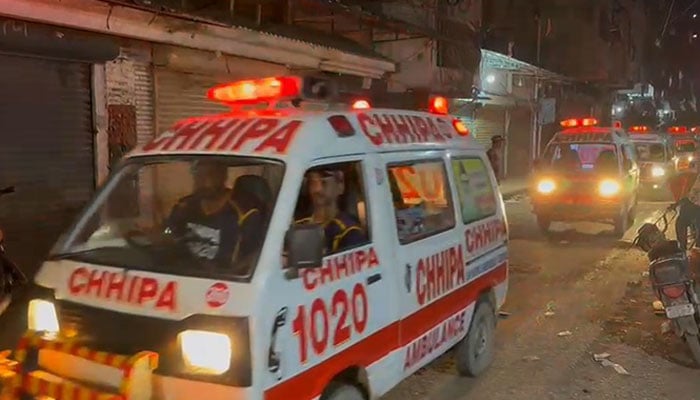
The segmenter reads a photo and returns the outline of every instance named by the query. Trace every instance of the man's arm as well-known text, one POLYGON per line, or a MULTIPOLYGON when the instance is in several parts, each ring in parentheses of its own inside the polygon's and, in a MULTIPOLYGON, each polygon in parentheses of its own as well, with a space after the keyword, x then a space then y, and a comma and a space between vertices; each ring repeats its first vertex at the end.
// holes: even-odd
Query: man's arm
POLYGON ((363 244, 367 242, 367 236, 364 231, 359 225, 348 226, 348 227, 335 237, 333 244, 333 252, 340 251, 358 246, 363 244))

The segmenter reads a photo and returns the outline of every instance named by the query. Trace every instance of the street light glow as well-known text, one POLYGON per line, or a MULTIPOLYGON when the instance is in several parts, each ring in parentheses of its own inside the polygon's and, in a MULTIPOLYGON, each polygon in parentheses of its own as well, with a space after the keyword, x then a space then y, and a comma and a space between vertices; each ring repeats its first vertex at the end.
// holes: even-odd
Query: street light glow
POLYGON ((489 83, 494 83, 496 79, 494 75, 493 74, 489 74, 488 76, 487 74, 486 81, 489 83))

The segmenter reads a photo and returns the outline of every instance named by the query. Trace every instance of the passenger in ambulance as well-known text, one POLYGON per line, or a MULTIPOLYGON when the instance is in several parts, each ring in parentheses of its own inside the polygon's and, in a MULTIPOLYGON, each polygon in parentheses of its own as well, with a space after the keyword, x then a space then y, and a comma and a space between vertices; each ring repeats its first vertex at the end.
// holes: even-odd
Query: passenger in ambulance
POLYGON ((233 202, 238 208, 239 216, 240 237, 235 258, 238 260, 246 260, 250 257, 254 256, 261 250, 263 242, 265 238, 266 227, 264 226, 270 215, 272 206, 273 196, 271 191, 267 182, 263 177, 256 175, 244 175, 237 178, 234 185, 231 198, 233 202))
POLYGON ((555 160, 553 167, 562 171, 569 171, 581 169, 581 163, 579 155, 577 151, 566 145, 561 148, 561 155, 559 159, 555 160))
POLYGON ((192 168, 194 183, 193 193, 179 200, 172 210, 170 216, 165 220, 166 233, 171 234, 176 238, 181 238, 192 255, 204 261, 205 265, 218 268, 225 268, 230 266, 240 234, 239 221, 240 215, 235 204, 230 200, 231 192, 226 186, 228 175, 228 169, 226 165, 217 162, 201 161, 195 163, 192 168))
POLYGON ((614 151, 610 150, 602 150, 596 160, 595 165, 595 171, 599 173, 616 173, 618 170, 618 160, 616 155, 614 151))
POLYGON ((332 254, 355 247, 367 242, 367 236, 358 219, 341 209, 340 200, 345 191, 345 175, 343 171, 337 168, 322 167, 313 169, 307 172, 305 179, 309 197, 312 205, 310 215, 295 221, 296 224, 317 223, 323 225, 326 240, 325 249, 325 254, 332 254))

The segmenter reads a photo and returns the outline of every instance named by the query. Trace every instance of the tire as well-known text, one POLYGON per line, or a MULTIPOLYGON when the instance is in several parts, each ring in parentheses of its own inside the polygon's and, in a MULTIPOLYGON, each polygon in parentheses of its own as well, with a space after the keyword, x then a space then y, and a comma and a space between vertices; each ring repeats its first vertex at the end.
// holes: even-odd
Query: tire
POLYGON ((545 234, 549 233, 549 229, 551 225, 551 220, 550 220, 546 217, 537 214, 536 218, 538 227, 541 233, 545 234))
POLYGON ((334 382, 330 384, 321 397, 321 400, 366 400, 365 396, 359 388, 353 385, 345 383, 339 382, 334 382))
POLYGON ((693 358, 696 364, 696 365, 700 367, 700 338, 696 335, 685 334, 683 338, 690 350, 693 358))
POLYGON ((495 347, 495 336, 496 318, 493 306, 487 301, 482 301, 477 304, 469 329, 467 336, 457 345, 455 354, 457 370, 461 376, 477 377, 487 370, 493 362, 495 347))
POLYGON ((614 226, 614 236, 619 239, 623 237, 626 232, 629 228, 629 212, 624 212, 615 219, 614 226))

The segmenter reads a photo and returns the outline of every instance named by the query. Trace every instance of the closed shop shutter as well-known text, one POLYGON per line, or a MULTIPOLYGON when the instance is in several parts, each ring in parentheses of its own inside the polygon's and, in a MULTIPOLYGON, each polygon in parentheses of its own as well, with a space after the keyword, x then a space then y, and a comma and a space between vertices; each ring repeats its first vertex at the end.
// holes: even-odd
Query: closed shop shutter
POLYGON ((505 108, 497 106, 492 106, 486 105, 476 111, 476 116, 471 125, 472 132, 476 140, 487 148, 489 148, 491 144, 491 137, 497 135, 504 135, 505 131, 505 108))
POLYGON ((506 176, 509 178, 522 178, 526 177, 530 169, 532 130, 532 123, 531 112, 528 107, 517 107, 511 109, 511 118, 506 145, 506 157, 507 161, 506 176))
POLYGON ((155 71, 156 103, 156 125, 158 132, 162 132, 173 126, 175 122, 184 118, 214 114, 225 112, 230 108, 210 100, 206 96, 208 90, 212 87, 222 83, 223 79, 198 74, 179 72, 157 67, 155 71))
POLYGON ((7 234, 13 254, 31 273, 60 233, 65 229, 94 192, 94 156, 90 65, 86 64, 4 55, 0 55, 0 175, 0 186, 15 185, 17 192, 0 200, 0 224, 7 234))

